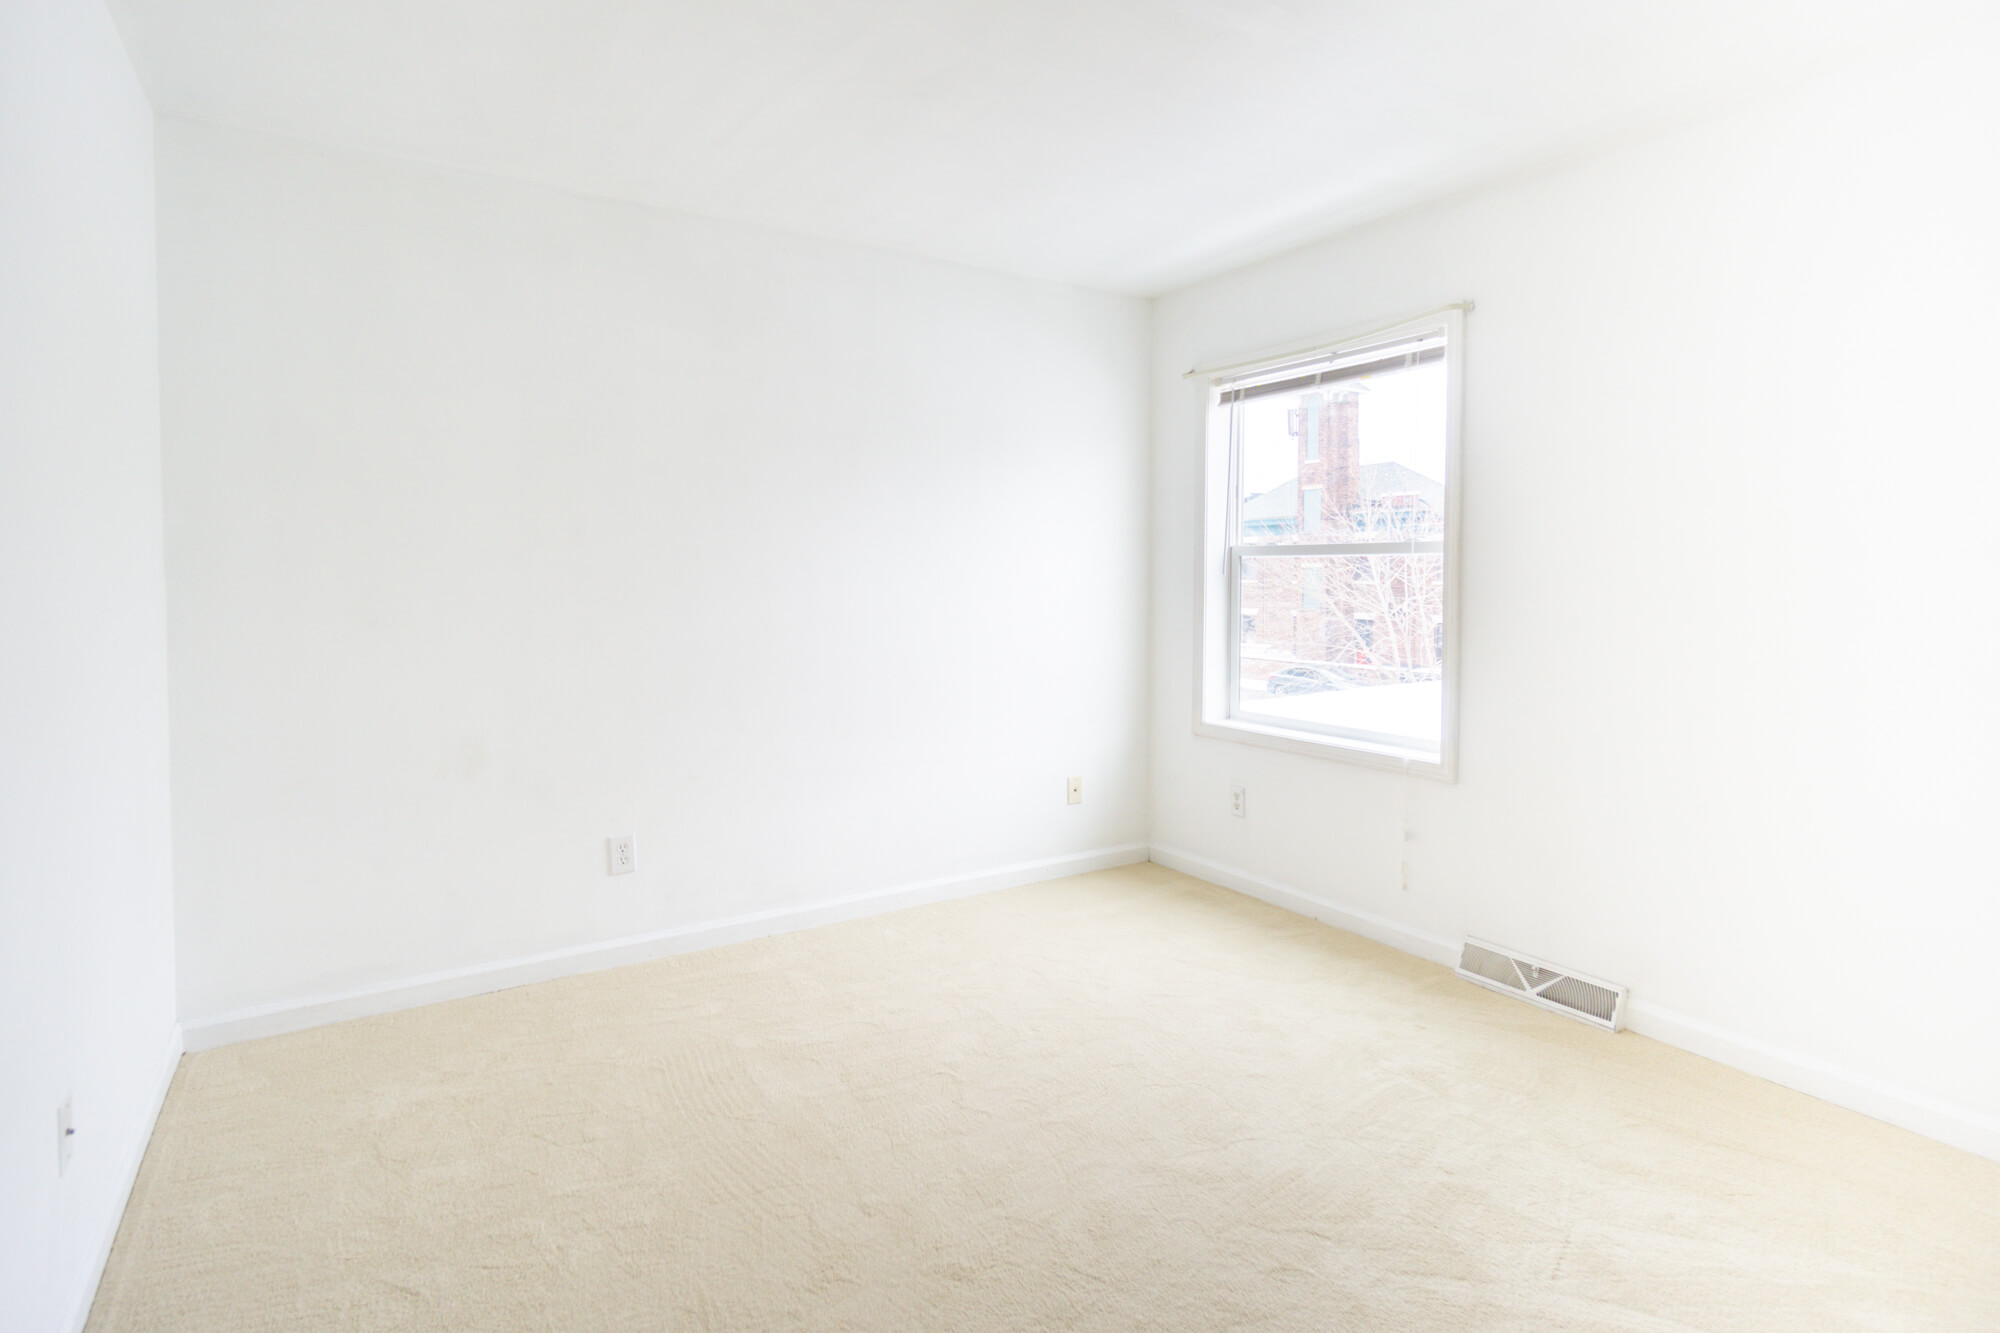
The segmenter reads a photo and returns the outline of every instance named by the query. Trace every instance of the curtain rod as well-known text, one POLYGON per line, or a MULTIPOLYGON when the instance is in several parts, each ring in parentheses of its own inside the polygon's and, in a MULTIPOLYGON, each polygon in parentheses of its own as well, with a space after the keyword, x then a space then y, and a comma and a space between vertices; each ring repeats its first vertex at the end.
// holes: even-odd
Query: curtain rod
POLYGON ((1214 377, 1234 371, 1247 370, 1290 359, 1302 358, 1334 350, 1345 344, 1402 327, 1448 311, 1472 312, 1475 304, 1470 299, 1426 309, 1392 321, 1374 323, 1336 334, 1324 335, 1307 342, 1282 345, 1249 357, 1198 365, 1185 372, 1183 378, 1214 377))
POLYGON ((1294 392, 1323 385, 1330 388, 1345 380, 1365 377, 1394 369, 1400 369, 1443 360, 1446 350, 1440 345, 1414 352, 1407 352, 1330 371, 1315 372, 1273 382, 1260 383, 1247 387, 1233 387, 1222 390, 1222 401, 1231 402, 1294 392))

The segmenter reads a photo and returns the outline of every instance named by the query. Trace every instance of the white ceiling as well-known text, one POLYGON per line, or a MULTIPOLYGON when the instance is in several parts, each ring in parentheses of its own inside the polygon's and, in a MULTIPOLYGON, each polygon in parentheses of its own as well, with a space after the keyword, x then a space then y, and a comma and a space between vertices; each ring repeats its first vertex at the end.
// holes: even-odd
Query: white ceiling
POLYGON ((1117 291, 1152 294, 1338 228, 1837 61, 1908 28, 1913 0, 899 0, 110 0, 157 110, 811 234, 842 238, 1117 291))

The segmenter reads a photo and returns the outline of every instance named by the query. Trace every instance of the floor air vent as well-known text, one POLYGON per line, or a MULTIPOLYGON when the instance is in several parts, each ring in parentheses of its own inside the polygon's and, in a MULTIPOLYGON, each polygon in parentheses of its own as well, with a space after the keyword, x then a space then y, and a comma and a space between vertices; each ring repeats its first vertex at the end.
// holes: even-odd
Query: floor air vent
POLYGON ((1615 1032, 1622 1026, 1627 989, 1558 969, 1493 945, 1466 940, 1457 974, 1482 986, 1521 998, 1539 1006, 1615 1032))

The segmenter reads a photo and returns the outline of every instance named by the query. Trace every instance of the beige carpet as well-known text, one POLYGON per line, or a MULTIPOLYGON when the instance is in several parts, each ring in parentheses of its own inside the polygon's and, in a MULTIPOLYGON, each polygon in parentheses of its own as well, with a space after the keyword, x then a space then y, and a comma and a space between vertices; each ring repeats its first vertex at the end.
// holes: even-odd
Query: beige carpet
POLYGON ((1137 866, 237 1046, 187 1058, 173 1087, 92 1314, 91 1330, 245 1330, 1756 1329, 2000 1329, 2000 1167, 1629 1034, 1611 1037, 1477 989, 1441 969, 1153 866, 1137 866))

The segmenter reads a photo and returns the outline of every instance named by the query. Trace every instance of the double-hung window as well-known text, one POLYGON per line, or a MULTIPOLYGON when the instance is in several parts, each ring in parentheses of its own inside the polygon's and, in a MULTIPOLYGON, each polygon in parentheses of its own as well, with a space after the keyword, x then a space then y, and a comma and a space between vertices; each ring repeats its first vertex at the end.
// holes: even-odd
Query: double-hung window
POLYGON ((1451 778, 1455 759, 1459 388, 1464 306, 1454 306, 1390 328, 1193 374, 1205 383, 1208 437, 1196 728, 1200 732, 1451 778))

